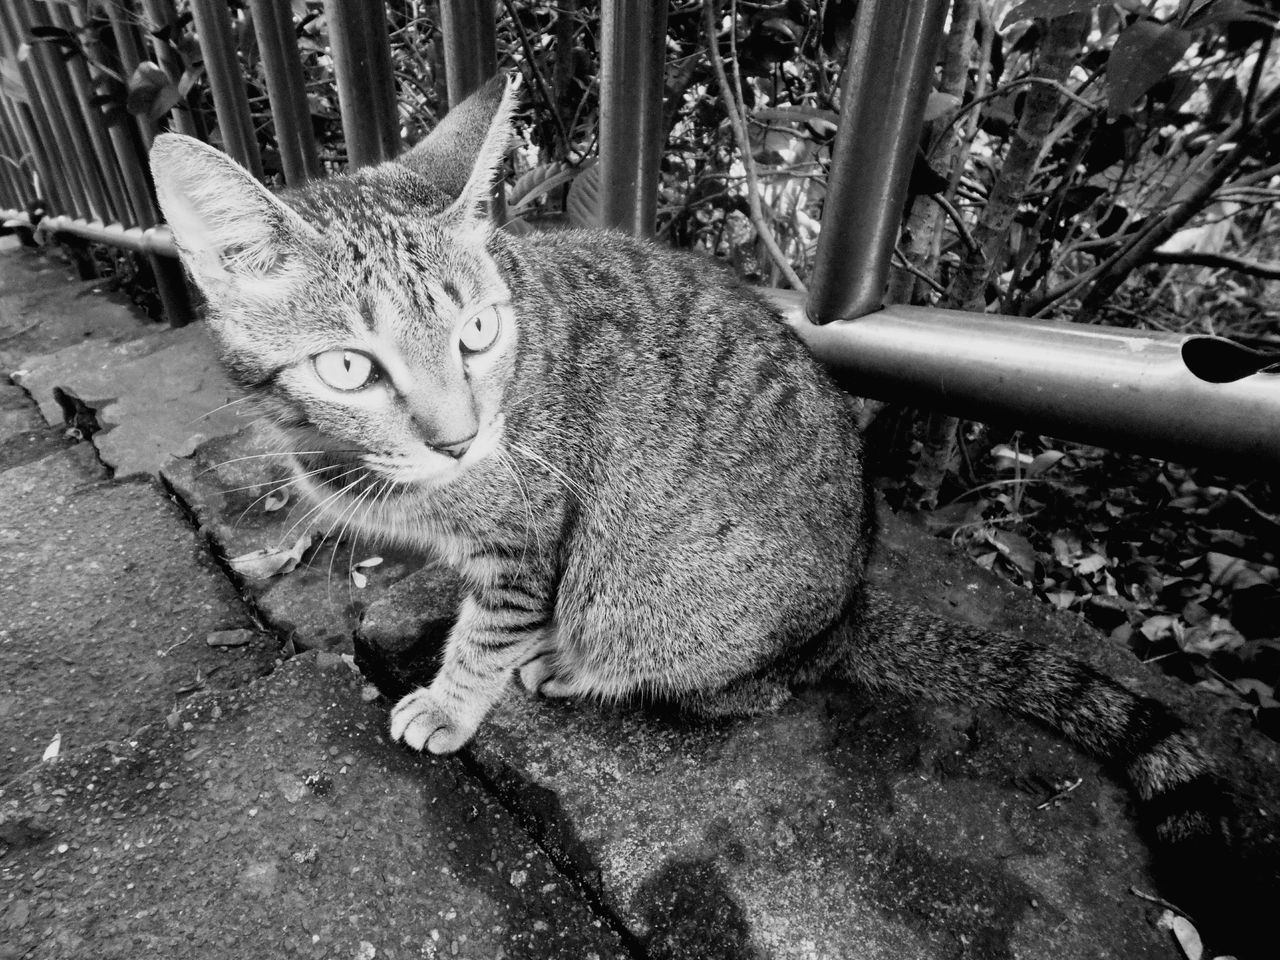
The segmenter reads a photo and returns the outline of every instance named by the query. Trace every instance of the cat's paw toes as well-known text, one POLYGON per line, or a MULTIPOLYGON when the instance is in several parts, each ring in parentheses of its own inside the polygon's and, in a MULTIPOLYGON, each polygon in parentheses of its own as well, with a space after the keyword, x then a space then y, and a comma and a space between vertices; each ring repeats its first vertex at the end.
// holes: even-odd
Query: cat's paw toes
POLYGON ((446 709, 429 688, 419 688, 399 701, 392 710, 390 718, 390 732, 393 740, 402 740, 415 751, 424 749, 434 754, 452 753, 461 748, 474 734, 477 724, 467 721, 446 709))
POLYGON ((552 654, 547 653, 534 658, 521 666, 518 672, 520 684, 529 694, 551 697, 564 697, 572 695, 569 683, 557 672, 552 654))

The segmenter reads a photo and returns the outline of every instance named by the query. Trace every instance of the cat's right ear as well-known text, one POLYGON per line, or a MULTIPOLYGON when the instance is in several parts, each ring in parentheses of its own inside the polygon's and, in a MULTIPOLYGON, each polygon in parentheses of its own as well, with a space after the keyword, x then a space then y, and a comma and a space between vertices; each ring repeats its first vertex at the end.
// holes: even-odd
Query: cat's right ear
POLYGON ((445 215, 458 214, 467 219, 480 218, 513 138, 512 117, 518 101, 519 75, 505 76, 500 73, 491 78, 448 112, 427 138, 397 159, 442 194, 450 202, 445 215))
POLYGON ((258 182, 249 172, 220 151, 190 137, 166 132, 156 137, 150 153, 150 163, 159 203, 180 254, 197 285, 207 293, 218 294, 237 289, 255 288, 279 275, 291 252, 305 242, 319 240, 315 230, 258 182))

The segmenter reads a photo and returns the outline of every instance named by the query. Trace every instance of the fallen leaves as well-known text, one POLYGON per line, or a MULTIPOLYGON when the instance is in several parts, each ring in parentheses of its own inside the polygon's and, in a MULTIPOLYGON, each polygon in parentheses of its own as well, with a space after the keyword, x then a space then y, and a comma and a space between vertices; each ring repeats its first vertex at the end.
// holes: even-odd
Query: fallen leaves
POLYGON ((309 531, 300 536, 291 548, 262 548, 228 560, 229 564, 236 573, 248 579, 264 579, 291 572, 301 561, 303 555, 311 546, 314 540, 314 534, 309 531))
POLYGON ((926 526, 964 546, 977 563, 1027 587, 1058 609, 1078 612, 1117 641, 1128 643, 1136 655, 1252 713, 1259 726, 1275 737, 1280 728, 1280 579, 1276 515, 1280 491, 1262 480, 1232 482, 1203 471, 1098 449, 1017 436, 987 450, 994 474, 980 475, 968 493, 925 517, 926 526))

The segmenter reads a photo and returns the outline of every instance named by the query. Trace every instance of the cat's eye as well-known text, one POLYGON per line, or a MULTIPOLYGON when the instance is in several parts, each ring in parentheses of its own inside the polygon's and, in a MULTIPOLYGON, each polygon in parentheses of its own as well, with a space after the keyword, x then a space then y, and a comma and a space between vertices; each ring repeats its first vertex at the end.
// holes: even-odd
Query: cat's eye
POLYGON ((471 315, 462 325, 459 331, 459 342, 464 353, 478 353, 489 349, 495 343, 502 326, 502 305, 490 305, 471 315))
POLYGON ((313 366, 318 377, 331 388, 342 391, 352 391, 362 389, 378 378, 379 372, 371 358, 362 353, 351 350, 338 349, 320 353, 312 358, 313 366))

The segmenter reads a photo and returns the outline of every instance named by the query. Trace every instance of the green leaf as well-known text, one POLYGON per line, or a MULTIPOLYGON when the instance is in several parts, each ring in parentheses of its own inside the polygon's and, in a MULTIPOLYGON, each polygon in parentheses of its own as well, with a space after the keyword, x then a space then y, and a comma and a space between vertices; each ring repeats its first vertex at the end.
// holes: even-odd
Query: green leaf
POLYGON ((1004 29, 1019 21, 1039 18, 1050 19, 1072 13, 1088 11, 1104 5, 1105 0, 1026 0, 1011 9, 1002 22, 1000 29, 1004 29))
POLYGON ((523 215, 538 198, 553 189, 570 182, 579 174, 580 168, 565 162, 556 162, 539 165, 519 177, 512 186, 508 199, 509 215, 513 218, 523 215))
POLYGON ((144 115, 151 121, 157 120, 170 110, 180 98, 177 86, 171 81, 163 69, 151 61, 140 62, 129 80, 126 106, 129 112, 135 115, 144 115))
POLYGON ((600 172, 598 162, 592 161, 589 167, 585 165, 577 177, 573 180, 566 202, 566 209, 571 225, 578 227, 600 227, 600 172))
POLYGON ((1107 69, 1108 112, 1113 116, 1128 112, 1156 83, 1165 77, 1182 58, 1193 39, 1193 33, 1169 25, 1147 20, 1140 20, 1131 24, 1121 33, 1111 52, 1107 69))

